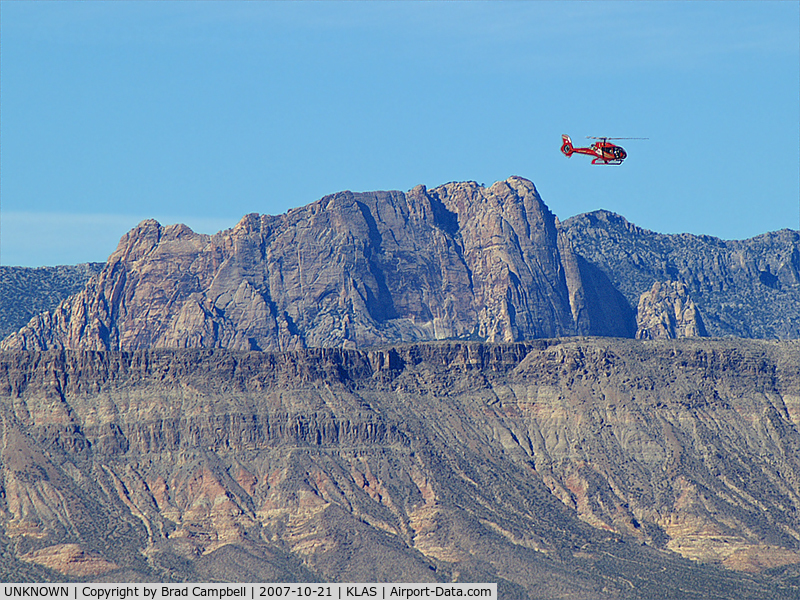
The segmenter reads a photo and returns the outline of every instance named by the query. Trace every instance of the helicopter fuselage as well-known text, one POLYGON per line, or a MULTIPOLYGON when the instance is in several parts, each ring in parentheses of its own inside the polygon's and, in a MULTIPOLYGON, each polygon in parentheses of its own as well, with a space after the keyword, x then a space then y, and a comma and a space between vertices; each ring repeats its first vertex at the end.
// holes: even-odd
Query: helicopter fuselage
POLYGON ((593 156, 592 164, 601 165, 620 165, 627 156, 626 152, 622 147, 607 141, 605 138, 600 138, 600 141, 593 143, 588 148, 574 147, 570 138, 568 135, 563 135, 561 151, 568 157, 575 153, 593 156))

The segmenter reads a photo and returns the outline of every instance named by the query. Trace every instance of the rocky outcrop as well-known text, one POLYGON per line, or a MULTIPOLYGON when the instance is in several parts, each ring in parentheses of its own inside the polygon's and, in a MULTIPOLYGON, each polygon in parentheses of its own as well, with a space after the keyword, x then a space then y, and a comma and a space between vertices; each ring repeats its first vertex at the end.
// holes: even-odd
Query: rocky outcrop
POLYGON ((639 300, 637 312, 637 339, 673 339, 681 337, 705 337, 707 334, 698 310, 694 302, 688 295, 686 285, 679 282, 656 282, 650 291, 642 294, 639 300))
POLYGON ((729 336, 749 338, 798 339, 800 335, 800 232, 786 229, 739 241, 726 241, 711 236, 683 234, 665 235, 643 229, 610 212, 601 210, 570 218, 561 224, 562 229, 579 255, 602 271, 627 299, 631 306, 637 306, 641 295, 649 292, 656 282, 672 281, 683 283, 700 313, 709 335, 717 337, 729 336))
POLYGON ((636 331, 633 311, 604 275, 575 254, 530 181, 514 177, 486 188, 473 182, 448 184, 430 191, 421 185, 409 192, 339 193, 279 216, 247 215, 234 228, 211 236, 198 234, 181 225, 163 227, 155 221, 145 221, 124 237, 100 274, 91 280, 83 291, 41 315, 2 343, 2 349, 38 350, 54 348, 130 350, 161 347, 175 348, 218 347, 242 350, 285 350, 313 347, 363 348, 390 343, 443 339, 507 341, 586 334, 632 337, 636 331))
POLYGON ((20 557, 24 561, 37 564, 67 576, 78 577, 95 577, 118 569, 117 565, 101 558, 93 556, 87 556, 78 544, 58 544, 53 546, 34 551, 20 557))
POLYGON ((35 268, 0 265, 0 339, 12 334, 28 323, 37 314, 55 309, 59 303, 71 295, 80 292, 90 278, 102 271, 103 263, 84 263, 77 265, 68 265, 35 268))
POLYGON ((800 554, 800 349, 796 342, 689 339, 648 341, 593 338, 501 344, 447 341, 359 351, 327 348, 275 353, 192 350, 16 352, 0 355, 0 562, 5 574, 35 568, 38 579, 95 573, 94 579, 223 580, 318 581, 497 581, 508 598, 794 598, 800 554))

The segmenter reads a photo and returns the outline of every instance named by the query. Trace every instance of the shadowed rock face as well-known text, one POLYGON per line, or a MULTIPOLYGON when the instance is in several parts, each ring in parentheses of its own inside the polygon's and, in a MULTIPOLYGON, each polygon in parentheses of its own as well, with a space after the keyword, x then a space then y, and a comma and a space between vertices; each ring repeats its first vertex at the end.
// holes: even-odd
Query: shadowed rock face
POLYGON ((600 210, 570 218, 561 224, 561 228, 579 255, 601 270, 626 297, 631 306, 636 306, 642 294, 649 294, 655 283, 672 282, 684 285, 709 335, 716 337, 730 336, 747 338, 800 339, 800 232, 786 229, 763 234, 747 240, 727 241, 704 235, 679 234, 667 235, 643 229, 608 211, 600 210))
POLYGON ((647 341, 595 338, 493 345, 470 342, 439 342, 363 351, 312 349, 275 354, 204 350, 115 352, 61 351, 0 354, 0 568, 4 578, 92 577, 96 579, 347 581, 497 581, 510 598, 795 598, 800 535, 800 349, 795 342, 684 340, 647 341))
POLYGON ((234 228, 212 236, 197 234, 182 225, 163 227, 154 221, 145 221, 123 238, 102 272, 80 292, 49 313, 41 314, 1 345, 6 349, 43 349, 54 348, 130 350, 159 347, 222 347, 241 350, 282 350, 309 347, 370 347, 380 344, 454 338, 507 341, 580 334, 634 336, 634 312, 605 276, 575 255, 530 181, 516 177, 486 188, 473 183, 453 183, 428 191, 422 185, 408 192, 340 193, 280 216, 248 215, 234 228))

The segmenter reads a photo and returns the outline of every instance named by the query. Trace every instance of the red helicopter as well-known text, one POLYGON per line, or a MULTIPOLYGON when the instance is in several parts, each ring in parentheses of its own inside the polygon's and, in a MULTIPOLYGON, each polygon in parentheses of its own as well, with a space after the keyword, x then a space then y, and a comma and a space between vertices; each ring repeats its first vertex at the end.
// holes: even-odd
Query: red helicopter
POLYGON ((592 160, 592 164, 599 165, 621 165, 623 161, 627 156, 626 152, 622 147, 609 142, 608 140, 631 139, 649 139, 647 138, 623 138, 593 137, 587 136, 587 139, 599 140, 587 148, 573 148, 572 139, 565 133, 562 137, 562 144, 561 151, 565 156, 570 157, 574 153, 583 154, 596 157, 592 160))

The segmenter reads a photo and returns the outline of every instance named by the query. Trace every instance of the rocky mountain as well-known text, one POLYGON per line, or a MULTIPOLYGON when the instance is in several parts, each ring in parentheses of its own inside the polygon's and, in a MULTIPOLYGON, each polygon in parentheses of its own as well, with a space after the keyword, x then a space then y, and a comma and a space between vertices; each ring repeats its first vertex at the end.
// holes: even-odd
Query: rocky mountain
POLYGON ((39 313, 48 312, 56 308, 61 301, 83 289, 88 280, 102 270, 104 263, 86 263, 82 264, 32 268, 13 266, 0 266, 0 340, 20 329, 39 313))
POLYGON ((196 347, 278 350, 320 346, 349 348, 438 339, 509 341, 580 334, 638 337, 699 335, 787 339, 800 338, 800 232, 785 230, 742 241, 725 241, 707 236, 660 234, 645 230, 606 210, 580 215, 559 224, 528 180, 516 176, 487 188, 473 182, 448 184, 429 191, 421 185, 409 192, 338 193, 280 216, 248 215, 234 228, 212 236, 197 234, 182 225, 164 227, 147 220, 126 235, 106 265, 85 265, 39 269, 3 268, 0 300, 5 349, 196 347), (682 317, 654 296, 668 291, 691 309, 682 317), (685 318, 692 323, 646 329, 648 322, 685 318))
POLYGON ((576 252, 601 270, 625 296, 632 307, 638 306, 642 294, 649 293, 656 282, 676 282, 686 285, 686 296, 695 304, 709 335, 716 337, 732 336, 749 338, 800 339, 800 232, 788 229, 764 234, 748 240, 726 241, 714 237, 685 234, 669 235, 652 232, 633 225, 619 215, 601 210, 567 219, 561 226, 576 252))
POLYGON ((650 341, 603 338, 579 338, 510 344, 435 342, 370 350, 308 349, 279 353, 185 350, 8 352, 0 355, 0 571, 5 579, 179 580, 362 581, 499 581, 502 598, 681 598, 797 598, 800 593, 800 354, 798 342, 687 339, 650 341))
POLYGON ((279 216, 248 215, 234 228, 212 236, 197 234, 183 225, 164 227, 146 220, 123 238, 101 273, 85 289, 48 314, 41 315, 1 345, 5 349, 47 349, 51 348, 132 350, 155 347, 224 347, 234 349, 288 350, 309 347, 369 347, 381 344, 450 338, 507 341, 581 334, 631 336, 636 332, 633 310, 603 274, 574 253, 530 181, 515 177, 486 188, 473 183, 448 184, 429 191, 420 185, 409 192, 339 193, 279 216))
MULTIPOLYGON (((732 243, 705 236, 656 234, 603 210, 558 222, 529 181, 516 176, 487 187, 469 181, 407 192, 338 193, 279 216, 248 214, 233 228, 212 236, 148 220, 127 234, 104 266, 84 268, 85 284, 0 343, 0 576, 3 580, 206 581, 498 581, 502 598, 647 599, 799 598, 800 583, 800 233, 786 230, 732 243)), ((3 295, 23 298, 27 271, 3 271, 3 295)))

